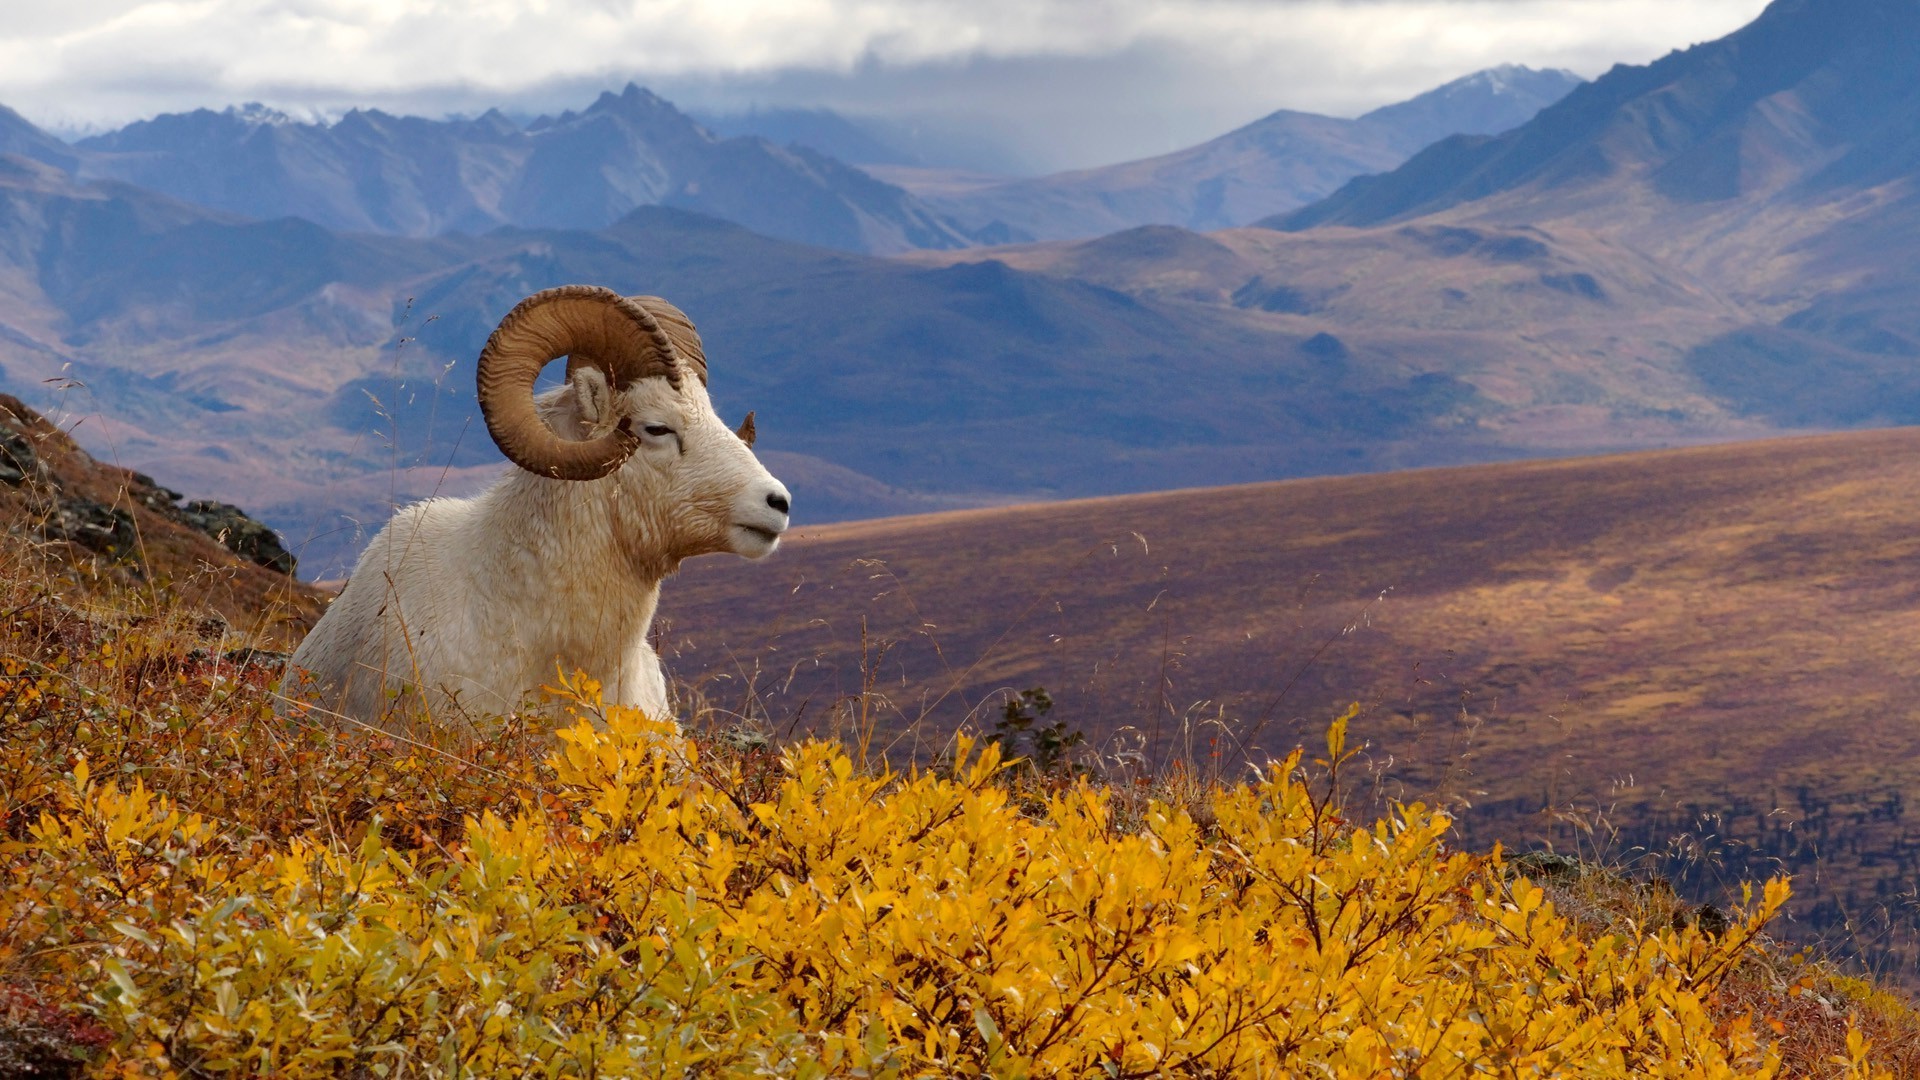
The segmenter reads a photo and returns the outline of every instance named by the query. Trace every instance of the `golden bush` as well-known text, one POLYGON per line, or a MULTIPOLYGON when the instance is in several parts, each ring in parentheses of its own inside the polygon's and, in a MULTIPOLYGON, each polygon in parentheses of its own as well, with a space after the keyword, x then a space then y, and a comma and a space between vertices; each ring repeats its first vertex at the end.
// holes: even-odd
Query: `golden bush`
MULTIPOLYGON (((12 773, 0 951, 9 978, 81 1008, 105 1031, 87 1066, 102 1075, 511 1076, 1774 1076, 1782 1065, 1763 1028, 1709 1004, 1788 893, 1774 880, 1716 937, 1691 927, 1646 926, 1589 940, 1500 859, 1449 850, 1445 815, 1411 805, 1369 825, 1344 819, 1329 782, 1309 783, 1297 753, 1253 783, 1216 789, 1207 814, 1155 802, 1141 814, 1116 815, 1113 793, 1085 779, 1034 796, 1012 791, 996 749, 963 740, 945 767, 902 775, 867 774, 838 746, 814 741, 785 750, 769 781, 736 757, 711 759, 583 683, 566 687, 574 713, 545 762, 457 828, 423 828, 430 806, 373 800, 351 819, 318 812, 266 830, 247 769, 213 768, 151 790, 145 767, 97 770, 102 738, 59 744, 70 759, 12 773)), ((404 748, 384 767, 399 786, 438 767, 404 748)), ((1865 1041, 1854 1031, 1834 1075, 1870 1076, 1865 1041)), ((1345 757, 1345 718, 1332 725, 1320 774, 1335 774, 1345 757)), ((312 778, 280 776, 275 791, 340 783, 315 764, 312 778)), ((15 670, 20 695, 53 691, 15 670)), ((248 716, 256 741, 278 720, 248 716)))

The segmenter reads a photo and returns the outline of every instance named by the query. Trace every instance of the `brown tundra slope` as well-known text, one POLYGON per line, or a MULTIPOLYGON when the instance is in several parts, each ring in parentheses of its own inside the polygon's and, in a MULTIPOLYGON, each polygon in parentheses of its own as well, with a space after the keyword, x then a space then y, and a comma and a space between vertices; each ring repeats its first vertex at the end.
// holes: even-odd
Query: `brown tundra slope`
POLYGON ((1044 685, 1063 718, 1113 761, 1144 742, 1149 756, 1236 771, 1244 760, 1315 742, 1325 723, 1349 702, 1360 702, 1371 783, 1383 797, 1442 801, 1460 808, 1469 840, 1556 841, 1621 857, 1653 848, 1669 874, 1708 884, 1788 869, 1800 872, 1799 930, 1853 928, 1843 947, 1901 963, 1911 921, 1920 842, 1904 810, 1920 775, 1920 429, 1898 429, 1566 461, 1508 464, 1266 484, 951 513, 804 529, 766 565, 713 559, 690 564, 664 597, 668 666, 719 702, 799 729, 859 726, 832 708, 864 690, 880 747, 928 760, 963 719, 986 728, 1009 692, 1044 685))
POLYGON ((85 607, 89 597, 120 603, 146 595, 155 611, 176 609, 175 598, 212 618, 200 626, 209 641, 236 632, 238 641, 291 646, 323 611, 323 594, 294 579, 295 562, 275 533, 233 505, 207 500, 189 501, 140 472, 99 461, 78 446, 70 435, 8 394, 0 399, 0 569, 20 578, 45 582, 48 602, 85 607))

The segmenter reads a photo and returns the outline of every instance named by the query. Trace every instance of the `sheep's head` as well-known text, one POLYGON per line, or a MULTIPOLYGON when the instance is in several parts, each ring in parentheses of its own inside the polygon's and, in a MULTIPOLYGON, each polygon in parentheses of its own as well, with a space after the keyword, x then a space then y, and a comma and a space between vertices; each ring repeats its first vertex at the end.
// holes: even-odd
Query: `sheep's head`
POLYGON ((478 376, 480 405, 493 440, 510 460, 535 475, 578 483, 617 502, 626 541, 647 546, 634 557, 673 564, 693 555, 728 551, 754 559, 772 553, 788 523, 789 493, 760 463, 750 449, 755 434, 752 414, 734 431, 716 415, 706 391, 707 367, 699 338, 687 316, 659 297, 625 297, 601 287, 575 285, 546 290, 521 302, 502 321, 481 353, 478 376), (543 365, 561 356, 569 356, 567 386, 536 401, 532 389, 543 365))

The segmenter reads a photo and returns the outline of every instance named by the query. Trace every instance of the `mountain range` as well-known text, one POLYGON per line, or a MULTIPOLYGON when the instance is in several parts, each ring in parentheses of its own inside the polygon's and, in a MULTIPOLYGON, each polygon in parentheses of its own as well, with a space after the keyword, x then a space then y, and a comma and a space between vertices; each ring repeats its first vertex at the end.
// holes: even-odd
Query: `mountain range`
POLYGON ((1234 231, 1172 234, 1126 251, 1113 239, 911 257, 925 263, 994 258, 1016 267, 1226 310, 1256 308, 1301 331, 1317 330, 1343 342, 1396 343, 1404 361, 1471 387, 1483 405, 1473 422, 1484 438, 1546 450, 1748 435, 1756 429, 1797 430, 1920 422, 1920 277, 1911 253, 1920 246, 1920 8, 1903 0, 1778 0, 1741 31, 1640 66, 1619 66, 1503 135, 1445 138, 1390 172, 1354 179, 1323 201, 1234 231))
POLYGON ((1920 10, 1909 0, 1778 0, 1738 32, 1641 67, 1618 67, 1511 132, 1492 137, 1443 139, 1392 172, 1353 180, 1324 202, 1261 222, 1308 236, 1431 222, 1472 229, 1526 225, 1595 247, 1634 251, 1695 282, 1703 302, 1737 314, 1736 324, 1709 339, 1668 343, 1679 351, 1677 371, 1737 413, 1792 427, 1920 422, 1920 270, 1912 256, 1920 240, 1920 10))
POLYGON ((1332 361, 1299 348, 1313 334, 1000 265, 919 267, 827 250, 967 243, 916 209, 912 197, 803 146, 713 135, 655 96, 631 87, 580 112, 518 125, 499 113, 444 123, 358 111, 331 125, 300 123, 259 107, 164 116, 67 146, 11 113, 1 115, 0 215, 0 368, 7 384, 52 411, 88 415, 78 434, 93 447, 257 508, 298 546, 309 571, 337 574, 394 500, 469 483, 499 460, 474 425, 470 364, 502 306, 542 286, 587 279, 668 292, 704 324, 721 370, 715 393, 759 409, 771 457, 808 496, 801 515, 814 520, 1087 493, 1110 485, 1112 461, 1128 461, 1131 488, 1391 465, 1488 450, 1425 448, 1458 437, 1429 423, 1471 405, 1444 377, 1413 382, 1400 366, 1332 361), (808 231, 821 216, 762 196, 765 192, 871 194, 831 237, 808 231))
POLYGON ((116 179, 201 206, 260 219, 299 217, 332 230, 422 237, 451 232, 480 232, 505 224, 560 228, 598 228, 640 206, 667 205, 723 217, 770 235, 826 247, 879 252, 960 246, 973 241, 901 191, 806 146, 777 146, 759 137, 719 138, 660 98, 631 84, 622 93, 606 93, 585 109, 518 125, 496 110, 472 119, 432 120, 356 109, 332 124, 298 122, 263 106, 164 115, 65 146, 9 124, 0 129, 0 146, 67 170, 80 179, 116 179))
POLYGON ((532 290, 572 281, 610 281, 630 291, 664 289, 704 327, 718 402, 730 412, 758 409, 763 448, 805 500, 798 512, 814 520, 1108 489, 1118 462, 1135 489, 1281 474, 1385 467, 1430 456, 1411 447, 1448 442, 1475 395, 1445 377, 1412 378, 1400 365, 1352 363, 1318 354, 1301 331, 997 263, 930 268, 772 240, 729 223, 666 208, 643 208, 601 231, 515 230, 420 239, 335 233, 295 217, 262 222, 224 217, 123 184, 76 182, 54 168, 11 157, 0 161, 0 355, 6 381, 55 415, 88 414, 81 438, 193 490, 215 489, 281 528, 316 572, 337 571, 363 538, 338 516, 377 525, 391 501, 494 472, 499 458, 475 421, 472 362, 501 311, 532 290))
POLYGON ((476 118, 435 120, 354 109, 333 123, 301 122, 260 105, 157 116, 66 145, 9 111, 0 114, 0 153, 22 154, 83 180, 118 179, 192 204, 251 218, 299 217, 333 230, 420 237, 512 226, 593 230, 640 206, 666 206, 721 217, 768 236, 823 247, 877 253, 954 248, 1017 237, 1085 235, 1146 223, 1195 224, 1191 206, 1226 201, 1226 225, 1299 204, 1302 182, 1318 194, 1361 172, 1394 166, 1430 140, 1455 131, 1493 130, 1518 122, 1578 81, 1568 74, 1505 68, 1473 76, 1353 122, 1286 112, 1223 141, 1196 148, 1178 168, 1150 162, 1119 199, 1070 177, 1033 181, 1052 192, 1047 205, 1018 212, 1003 204, 1018 186, 969 198, 923 198, 881 178, 910 159, 858 124, 828 110, 769 110, 709 117, 706 126, 637 85, 602 95, 584 110, 517 123, 496 109, 476 118))
POLYGON ((1490 134, 1518 126, 1583 82, 1571 72, 1509 65, 1469 75, 1411 99, 1350 120, 1284 109, 1203 144, 1154 158, 1036 178, 1009 180, 895 166, 870 169, 877 175, 898 183, 975 235, 1008 242, 1092 237, 1152 223, 1205 231, 1238 226, 1321 199, 1353 177, 1390 170, 1430 143, 1457 133, 1490 134))

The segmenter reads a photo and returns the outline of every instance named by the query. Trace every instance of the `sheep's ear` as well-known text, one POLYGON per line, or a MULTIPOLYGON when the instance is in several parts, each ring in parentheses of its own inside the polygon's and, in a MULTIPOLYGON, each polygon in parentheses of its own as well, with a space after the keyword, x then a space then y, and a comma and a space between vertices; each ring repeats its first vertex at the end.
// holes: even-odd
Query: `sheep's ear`
POLYGON ((580 419, 585 427, 596 432, 612 426, 616 418, 615 394, 605 374, 596 367, 583 365, 573 373, 571 381, 580 419))

